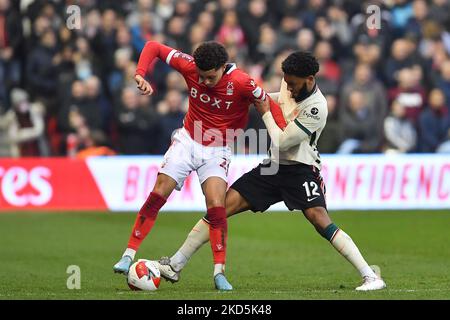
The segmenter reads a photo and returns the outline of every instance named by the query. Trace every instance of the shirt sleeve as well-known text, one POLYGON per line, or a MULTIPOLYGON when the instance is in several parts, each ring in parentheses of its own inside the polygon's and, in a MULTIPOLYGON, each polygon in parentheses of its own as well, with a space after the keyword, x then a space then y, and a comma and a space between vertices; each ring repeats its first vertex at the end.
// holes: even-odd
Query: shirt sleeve
POLYGON ((259 86, 256 83, 250 76, 244 73, 243 74, 239 82, 240 82, 241 91, 243 95, 247 98, 253 103, 256 99, 260 99, 264 100, 266 97, 266 92, 259 86))
POLYGON ((249 99, 252 103, 256 100, 264 100, 269 99, 270 107, 270 111, 272 115, 277 126, 283 130, 286 126, 286 121, 279 105, 259 86, 256 83, 251 77, 246 74, 245 73, 241 85, 243 95, 249 99))
POLYGON ((273 100, 278 101, 280 94, 280 92, 275 92, 271 93, 267 93, 273 100))
POLYGON ((190 55, 179 51, 175 49, 173 49, 168 55, 166 59, 166 63, 179 72, 183 74, 187 72, 192 70, 195 66, 194 58, 190 55))
POLYGON ((271 112, 266 112, 262 118, 267 128, 273 144, 277 148, 281 151, 285 151, 294 146, 299 144, 304 140, 310 138, 314 132, 322 126, 323 119, 322 118, 327 116, 321 110, 320 106, 311 105, 302 110, 293 121, 289 122, 284 130, 281 130, 276 124, 271 112))
POLYGON ((159 58, 160 59, 181 73, 182 73, 194 65, 194 59, 189 55, 181 52, 168 46, 162 44, 155 41, 148 41, 144 47, 140 55, 136 71, 136 74, 144 77, 147 74, 149 67, 155 58, 159 58))

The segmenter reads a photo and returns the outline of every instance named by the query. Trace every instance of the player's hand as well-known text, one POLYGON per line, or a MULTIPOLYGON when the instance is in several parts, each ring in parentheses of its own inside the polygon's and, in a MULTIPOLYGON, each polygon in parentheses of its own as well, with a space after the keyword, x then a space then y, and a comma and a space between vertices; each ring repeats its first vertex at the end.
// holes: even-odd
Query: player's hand
POLYGON ((146 95, 151 95, 153 92, 153 90, 151 86, 148 81, 146 81, 143 77, 139 75, 135 75, 135 80, 137 84, 138 89, 141 91, 141 94, 146 95))
POLYGON ((265 113, 270 111, 270 103, 268 98, 266 98, 263 100, 259 99, 255 100, 254 104, 258 112, 262 115, 266 114, 265 113))

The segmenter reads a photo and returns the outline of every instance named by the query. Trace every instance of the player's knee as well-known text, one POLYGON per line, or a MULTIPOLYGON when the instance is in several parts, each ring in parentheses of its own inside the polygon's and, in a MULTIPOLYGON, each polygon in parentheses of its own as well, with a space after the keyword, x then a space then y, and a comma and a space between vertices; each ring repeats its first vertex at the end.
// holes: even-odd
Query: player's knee
POLYGON ((176 181, 172 178, 164 174, 159 174, 156 181, 154 186, 152 192, 156 193, 166 198, 168 198, 176 186, 176 181))
POLYGON ((306 210, 305 211, 305 215, 310 222, 320 234, 322 232, 331 222, 325 209, 321 207, 316 207, 314 208, 310 208, 306 210))
POLYGON ((225 200, 223 199, 218 198, 214 198, 212 199, 207 199, 206 202, 207 209, 218 207, 225 207, 225 200))
POLYGON ((164 181, 157 181, 154 187, 152 192, 162 195, 166 193, 165 191, 166 187, 166 183, 165 185, 164 181))

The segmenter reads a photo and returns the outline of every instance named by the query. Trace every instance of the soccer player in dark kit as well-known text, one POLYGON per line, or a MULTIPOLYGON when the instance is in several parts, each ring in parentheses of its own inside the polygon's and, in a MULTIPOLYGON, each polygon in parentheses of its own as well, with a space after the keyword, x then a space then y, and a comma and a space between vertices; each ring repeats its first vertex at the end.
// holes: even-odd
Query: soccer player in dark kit
MULTIPOLYGON (((365 261, 356 245, 348 235, 334 224, 328 215, 325 196, 325 186, 320 173, 321 161, 317 146, 317 142, 326 123, 327 113, 327 101, 316 84, 315 75, 319 69, 319 65, 315 57, 306 52, 293 52, 282 62, 284 77, 279 93, 272 94, 277 98, 287 123, 285 129, 277 126, 267 101, 256 101, 256 106, 262 117, 272 141, 270 152, 270 158, 239 178, 230 188, 227 193, 225 206, 228 217, 244 211, 263 212, 277 202, 284 201, 289 210, 301 210, 320 235, 330 242, 332 246, 356 268, 363 278, 363 284, 355 289, 361 291, 378 290, 386 287, 385 283, 365 261), (275 163, 278 168, 275 172, 269 170, 275 163)), ((208 239, 208 227, 211 223, 206 216, 196 224, 181 247, 171 258, 165 257, 159 260, 161 275, 172 283, 178 281, 180 273, 190 258, 208 239)))

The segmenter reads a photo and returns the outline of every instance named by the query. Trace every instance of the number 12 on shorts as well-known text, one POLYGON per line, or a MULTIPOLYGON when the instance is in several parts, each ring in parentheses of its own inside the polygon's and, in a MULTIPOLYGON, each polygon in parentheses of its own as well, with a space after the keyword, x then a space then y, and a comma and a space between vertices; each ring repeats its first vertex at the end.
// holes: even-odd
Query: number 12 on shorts
POLYGON ((320 194, 318 191, 318 184, 312 181, 310 183, 306 182, 302 185, 305 189, 306 194, 307 196, 307 200, 308 202, 313 200, 320 196, 320 194))

